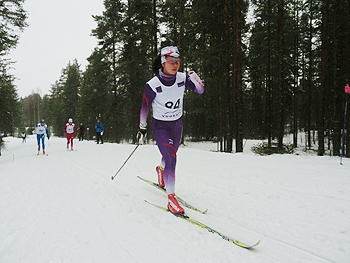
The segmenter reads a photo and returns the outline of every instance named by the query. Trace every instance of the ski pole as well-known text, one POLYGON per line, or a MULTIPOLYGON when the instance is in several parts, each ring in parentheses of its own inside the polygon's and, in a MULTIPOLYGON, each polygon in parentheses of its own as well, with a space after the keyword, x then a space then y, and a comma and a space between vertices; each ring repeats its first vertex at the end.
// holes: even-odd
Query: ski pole
POLYGON ((110 178, 113 180, 124 166, 126 163, 130 158, 139 146, 141 144, 137 144, 137 146, 135 148, 123 164, 115 174, 115 175, 110 178))
POLYGON ((344 117, 343 134, 342 139, 341 154, 340 163, 342 166, 342 158, 344 155, 344 151, 345 137, 346 121, 347 112, 348 96, 350 92, 350 87, 348 84, 345 87, 346 99, 345 108, 344 117))

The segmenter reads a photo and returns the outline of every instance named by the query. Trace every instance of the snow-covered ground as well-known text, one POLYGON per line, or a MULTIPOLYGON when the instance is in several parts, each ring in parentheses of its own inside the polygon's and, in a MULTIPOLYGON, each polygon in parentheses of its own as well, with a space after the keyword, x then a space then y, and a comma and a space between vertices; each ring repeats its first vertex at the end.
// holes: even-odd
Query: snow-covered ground
POLYGON ((337 157, 319 157, 305 154, 261 156, 255 155, 249 151, 252 142, 248 141, 243 154, 228 154, 216 152, 216 145, 210 143, 190 144, 179 149, 176 182, 176 193, 185 200, 201 209, 210 209, 205 215, 186 209, 188 215, 239 241, 250 244, 262 240, 254 250, 246 250, 224 240, 220 237, 148 204, 144 200, 165 206, 167 200, 165 194, 136 178, 140 176, 156 181, 155 166, 159 163, 160 155, 155 145, 143 145, 138 148, 115 179, 111 178, 134 149, 135 145, 106 143, 98 146, 94 141, 75 142, 75 151, 67 151, 64 138, 54 138, 46 140, 48 156, 36 154, 36 136, 29 136, 26 144, 16 138, 5 138, 6 146, 0 158, 0 263, 36 262, 108 263, 119 262, 228 262, 259 263, 334 262, 341 263, 350 262, 350 159, 344 159, 341 166, 337 157))

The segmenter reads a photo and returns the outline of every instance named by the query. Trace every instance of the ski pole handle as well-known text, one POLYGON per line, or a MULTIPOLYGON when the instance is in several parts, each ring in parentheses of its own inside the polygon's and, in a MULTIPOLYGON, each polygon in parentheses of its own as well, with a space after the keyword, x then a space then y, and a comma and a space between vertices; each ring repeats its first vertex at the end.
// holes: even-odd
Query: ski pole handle
POLYGON ((350 93, 350 86, 348 85, 346 86, 345 87, 345 93, 350 93))

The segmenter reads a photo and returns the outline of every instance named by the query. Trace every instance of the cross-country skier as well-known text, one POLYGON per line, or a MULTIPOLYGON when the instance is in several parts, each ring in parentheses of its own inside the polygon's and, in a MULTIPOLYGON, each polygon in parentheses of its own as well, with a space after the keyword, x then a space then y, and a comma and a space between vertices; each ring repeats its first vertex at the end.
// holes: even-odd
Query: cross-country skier
POLYGON ((72 118, 69 118, 68 123, 67 122, 64 129, 65 133, 65 134, 67 138, 67 149, 69 149, 69 143, 71 143, 71 150, 73 150, 73 140, 75 136, 75 132, 78 132, 78 130, 73 122, 72 118))
POLYGON ((41 119, 41 122, 36 125, 37 142, 38 146, 38 155, 40 151, 40 141, 41 139, 42 143, 43 154, 45 154, 45 142, 44 144, 45 138, 45 132, 49 140, 50 137, 48 129, 44 119, 41 119))
POLYGON ((153 69, 157 75, 148 81, 144 90, 143 99, 140 115, 140 125, 137 137, 141 145, 146 135, 147 117, 151 105, 153 110, 152 127, 153 134, 162 157, 161 163, 156 169, 158 176, 158 183, 161 187, 165 187, 168 195, 168 208, 172 213, 179 214, 183 214, 184 210, 179 204, 175 197, 175 177, 176 155, 181 141, 183 125, 182 126, 183 104, 183 98, 185 89, 189 89, 201 95, 204 91, 204 86, 201 80, 194 71, 190 71, 188 75, 179 71, 181 61, 179 52, 177 46, 168 46, 161 49, 161 54, 154 62, 153 69))
POLYGON ((22 143, 24 143, 25 142, 26 144, 26 138, 27 136, 24 130, 21 135, 22 139, 22 143))

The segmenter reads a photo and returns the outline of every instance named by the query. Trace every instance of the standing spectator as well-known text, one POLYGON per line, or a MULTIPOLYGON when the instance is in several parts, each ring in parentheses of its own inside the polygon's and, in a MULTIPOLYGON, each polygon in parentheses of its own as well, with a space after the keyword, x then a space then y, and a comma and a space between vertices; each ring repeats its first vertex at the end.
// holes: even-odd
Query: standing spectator
POLYGON ((104 131, 104 127, 102 123, 101 123, 99 119, 97 119, 97 123, 95 125, 96 135, 97 143, 98 145, 101 138, 101 144, 103 144, 103 136, 102 138, 104 131))
POLYGON ((0 136, 0 157, 1 155, 1 150, 4 146, 4 142, 1 135, 0 136))
POLYGON ((71 143, 71 150, 73 150, 73 140, 75 136, 75 132, 79 132, 78 131, 74 123, 73 122, 72 118, 69 118, 68 123, 66 123, 64 131, 67 138, 67 149, 69 149, 69 143, 71 143))
POLYGON ((41 122, 36 125, 37 142, 38 144, 38 154, 39 156, 40 148, 40 141, 41 139, 42 143, 43 154, 45 154, 45 142, 44 144, 45 138, 45 133, 47 134, 48 140, 50 137, 49 132, 46 124, 44 119, 41 119, 41 122))
POLYGON ((84 137, 85 127, 84 128, 83 123, 80 123, 79 132, 79 141, 83 141, 84 137))

